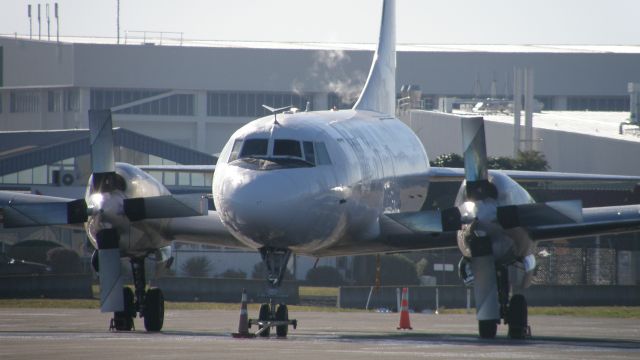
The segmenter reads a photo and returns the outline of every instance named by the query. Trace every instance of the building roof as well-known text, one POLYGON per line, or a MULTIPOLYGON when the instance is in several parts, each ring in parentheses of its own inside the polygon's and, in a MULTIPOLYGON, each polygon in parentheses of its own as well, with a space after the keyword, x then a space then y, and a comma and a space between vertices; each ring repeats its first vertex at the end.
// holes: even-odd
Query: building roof
MULTIPOLYGON (((374 51, 376 44, 372 43, 336 43, 302 42, 248 41, 210 40, 163 38, 146 36, 145 38, 122 38, 120 44, 117 44, 116 38, 104 37, 60 36, 61 43, 74 44, 90 44, 131 45, 188 47, 261 49, 318 50, 355 50, 374 51)), ((461 52, 484 53, 602 53, 625 54, 640 54, 640 45, 594 45, 532 44, 515 45, 499 44, 416 44, 398 43, 397 50, 403 52, 461 52)), ((0 35, 0 37, 28 40, 28 36, 0 35)), ((51 43, 51 41, 35 40, 29 40, 34 42, 51 43)))
MULTIPOLYGON (((0 175, 10 174, 19 171, 49 164, 69 158, 90 153, 89 142, 89 131, 84 129, 68 130, 11 131, 0 132, 0 175)), ((214 165, 217 161, 217 157, 147 136, 122 128, 114 128, 114 146, 120 146, 173 161, 180 164, 191 165, 214 165)))
MULTIPOLYGON (((626 127, 627 131, 623 135, 619 134, 619 126, 621 122, 627 122, 629 118, 629 112, 604 112, 598 111, 594 112, 584 111, 545 111, 538 113, 534 113, 533 120, 533 127, 537 128, 581 134, 640 143, 640 128, 632 126, 626 127)), ((513 124, 514 119, 512 114, 483 114, 485 120, 513 124)), ((524 111, 521 118, 522 125, 524 125, 524 111)))
MULTIPOLYGON (((184 40, 182 44, 150 39, 144 40, 156 45, 125 44, 117 45, 114 39, 86 38, 64 38, 61 43, 0 37, 0 44, 3 48, 4 72, 0 90, 47 88, 54 86, 123 89, 176 89, 202 91, 297 92, 306 94, 336 92, 359 93, 371 63, 373 44, 359 44, 248 42, 184 40)), ((443 45, 399 44, 396 88, 403 84, 417 84, 426 95, 466 96, 474 95, 476 90, 488 97, 493 82, 500 95, 513 87, 512 69, 529 67, 535 70, 535 95, 548 97, 561 96, 579 97, 628 96, 627 83, 639 81, 636 74, 640 74, 640 46, 578 45, 443 45)))

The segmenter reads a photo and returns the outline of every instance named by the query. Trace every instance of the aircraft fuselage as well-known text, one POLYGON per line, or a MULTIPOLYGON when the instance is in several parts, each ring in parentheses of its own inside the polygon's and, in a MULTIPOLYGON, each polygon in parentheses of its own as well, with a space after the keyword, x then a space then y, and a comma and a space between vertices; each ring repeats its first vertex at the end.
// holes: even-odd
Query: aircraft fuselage
POLYGON ((398 119, 374 112, 351 110, 277 114, 277 119, 272 115, 258 119, 246 125, 233 134, 220 155, 212 185, 215 204, 223 222, 236 238, 252 248, 268 247, 289 248, 299 253, 312 254, 339 241, 362 241, 379 235, 379 215, 385 213, 419 210, 424 203, 428 187, 428 158, 423 146, 413 132, 398 119))

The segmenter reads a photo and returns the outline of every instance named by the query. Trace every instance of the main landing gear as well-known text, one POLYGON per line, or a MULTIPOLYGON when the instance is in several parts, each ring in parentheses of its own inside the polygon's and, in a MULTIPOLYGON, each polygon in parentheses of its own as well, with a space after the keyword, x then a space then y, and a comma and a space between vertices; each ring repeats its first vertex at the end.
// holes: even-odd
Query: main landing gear
POLYGON ((128 287, 123 287, 124 301, 124 310, 119 312, 115 312, 109 330, 126 331, 134 330, 134 324, 133 320, 137 315, 144 320, 145 329, 150 332, 156 332, 161 330, 163 326, 164 316, 164 299, 162 291, 158 288, 146 288, 146 279, 144 265, 144 258, 131 258, 131 265, 135 291, 128 287))
POLYGON ((259 330, 256 334, 262 337, 269 337, 271 333, 271 328, 275 327, 277 337, 286 337, 288 334, 288 328, 291 324, 295 330, 297 326, 297 320, 289 318, 287 305, 283 303, 278 304, 273 300, 278 297, 278 289, 286 272, 287 266, 291 253, 290 249, 284 249, 268 247, 264 247, 259 250, 267 269, 267 280, 269 285, 268 292, 269 302, 261 305, 258 319, 249 319, 249 328, 253 325, 257 325, 259 330))
POLYGON ((511 339, 523 339, 531 334, 528 323, 527 304, 523 295, 517 294, 510 297, 510 290, 508 265, 497 263, 493 255, 492 243, 490 238, 484 231, 476 231, 472 223, 466 234, 471 252, 471 258, 463 258, 459 265, 459 272, 466 285, 473 283, 478 323, 479 336, 484 339, 494 339, 497 333, 497 327, 501 320, 509 327, 508 334, 511 339))
POLYGON ((531 336, 531 330, 528 324, 528 309, 525 297, 521 294, 514 294, 509 297, 509 291, 510 287, 507 266, 497 266, 496 273, 499 309, 500 319, 491 320, 479 320, 479 334, 482 339, 494 339, 497 333, 497 327, 501 319, 508 327, 508 336, 512 339, 524 339, 531 336))

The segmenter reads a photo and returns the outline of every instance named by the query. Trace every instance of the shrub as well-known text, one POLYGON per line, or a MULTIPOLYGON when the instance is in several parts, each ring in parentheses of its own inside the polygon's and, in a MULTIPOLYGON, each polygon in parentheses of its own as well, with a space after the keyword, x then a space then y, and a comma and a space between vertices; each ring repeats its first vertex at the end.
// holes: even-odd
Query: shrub
POLYGON ((47 261, 51 268, 53 273, 61 274, 80 273, 81 271, 81 263, 79 255, 73 250, 60 247, 50 249, 47 253, 47 261))
POLYGON ((343 285, 344 281, 341 274, 335 267, 325 266, 319 266, 309 270, 306 275, 306 280, 308 285, 323 286, 338 286, 343 285))
POLYGON ((214 268, 210 261, 207 257, 203 256, 197 256, 189 259, 181 266, 181 270, 189 277, 207 277, 214 268))
MULTIPOLYGON (((381 261, 380 278, 382 286, 401 285, 417 285, 419 282, 416 270, 416 265, 404 255, 396 254, 381 256, 381 261)), ((375 256, 362 256, 355 259, 356 264, 355 266, 356 270, 354 276, 356 284, 361 285, 374 285, 376 274, 376 263, 375 256)))
POLYGON ((416 273, 418 277, 425 275, 426 275, 426 273, 428 265, 428 260, 425 258, 421 258, 416 264, 416 273))
POLYGON ((26 240, 17 243, 10 247, 7 251, 8 256, 17 260, 23 260, 41 263, 47 263, 47 251, 61 246, 59 244, 45 240, 26 240))
MULTIPOLYGON (((267 269, 265 263, 263 261, 256 263, 256 264, 253 269, 251 277, 254 279, 266 280, 267 278, 267 269)), ((285 274, 283 280, 292 280, 295 278, 294 277, 290 270, 287 268, 285 272, 285 274)))
POLYGON ((240 270, 229 269, 224 272, 219 275, 219 276, 223 278, 238 279, 246 279, 247 277, 247 273, 241 270, 240 270))

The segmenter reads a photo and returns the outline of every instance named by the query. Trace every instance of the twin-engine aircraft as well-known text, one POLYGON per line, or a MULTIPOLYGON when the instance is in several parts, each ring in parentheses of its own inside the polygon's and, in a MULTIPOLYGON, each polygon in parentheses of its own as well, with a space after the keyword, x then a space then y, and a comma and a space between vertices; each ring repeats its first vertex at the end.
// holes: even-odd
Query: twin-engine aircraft
MULTIPOLYGON (((215 169, 212 190, 216 211, 208 211, 204 202, 188 200, 171 194, 162 184, 134 165, 114 162, 111 118, 110 111, 90 111, 91 155, 92 173, 84 199, 68 199, 0 192, 0 199, 5 227, 82 224, 96 251, 92 260, 100 280, 102 312, 114 312, 114 323, 117 330, 132 330, 134 317, 141 316, 148 331, 159 331, 163 328, 164 304, 161 289, 146 289, 144 258, 166 259, 162 250, 174 240, 258 250, 267 266, 269 284, 279 286, 291 253, 322 257, 459 247, 462 254, 461 273, 466 283, 473 283, 480 338, 495 338, 498 324, 503 320, 511 338, 525 338, 528 329, 526 300, 520 294, 510 295, 510 290, 528 286, 535 266, 535 247, 538 240, 568 239, 579 236, 636 231, 640 230, 640 205, 583 208, 580 201, 537 203, 517 181, 609 181, 640 182, 638 177, 557 173, 488 171, 483 119, 476 117, 462 119, 465 169, 430 168, 426 151, 412 130, 395 117, 396 84, 395 23, 395 0, 384 0, 379 39, 368 79, 354 107, 348 110, 299 112, 275 110, 273 114, 251 122, 234 133, 222 151, 215 169), (435 211, 421 211, 431 181, 463 179, 454 207, 435 211), (123 287, 120 272, 120 258, 130 258, 136 291, 123 287)), ((261 319, 288 320, 286 305, 276 308, 264 303, 261 319)), ((286 326, 277 331, 286 335, 286 326)))

